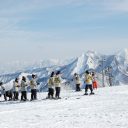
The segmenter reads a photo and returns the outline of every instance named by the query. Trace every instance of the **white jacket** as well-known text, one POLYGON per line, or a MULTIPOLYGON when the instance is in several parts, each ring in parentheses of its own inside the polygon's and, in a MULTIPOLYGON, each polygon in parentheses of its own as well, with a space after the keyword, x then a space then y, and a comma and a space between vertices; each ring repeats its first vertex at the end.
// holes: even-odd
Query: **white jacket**
POLYGON ((19 91, 19 87, 20 87, 19 83, 18 83, 14 81, 13 84, 13 91, 19 92, 17 91, 19 91))
POLYGON ((55 87, 61 87, 61 79, 60 75, 58 75, 54 77, 54 81, 55 87))
POLYGON ((54 88, 54 77, 50 77, 48 81, 48 88, 54 88))
POLYGON ((81 83, 79 75, 75 76, 74 77, 74 81, 77 86, 77 84, 81 84, 81 83))
POLYGON ((5 89, 1 84, 0 89, 0 94, 4 94, 5 93, 5 89))
POLYGON ((30 88, 33 89, 37 89, 37 83, 36 79, 32 78, 32 80, 30 82, 30 88))
POLYGON ((27 82, 26 82, 22 80, 21 83, 21 91, 27 91, 27 88, 26 87, 28 86, 27 82))

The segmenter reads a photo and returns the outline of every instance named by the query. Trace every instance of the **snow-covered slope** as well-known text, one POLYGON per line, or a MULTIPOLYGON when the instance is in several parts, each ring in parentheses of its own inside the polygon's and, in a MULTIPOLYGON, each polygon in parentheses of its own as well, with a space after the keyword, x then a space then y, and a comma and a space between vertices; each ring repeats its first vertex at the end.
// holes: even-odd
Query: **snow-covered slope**
MULTIPOLYGON (((128 120, 127 122, 128 114, 128 86, 117 86, 115 87, 111 87, 101 88, 94 92, 97 94, 93 96, 83 96, 83 92, 76 93, 69 90, 62 90, 61 94, 62 98, 61 100, 45 100, 34 102, 27 102, 23 103, 9 102, 0 103, 0 128, 128 128, 128 120)), ((46 93, 42 93, 38 95, 39 100, 40 99, 45 98, 47 94, 46 93)))

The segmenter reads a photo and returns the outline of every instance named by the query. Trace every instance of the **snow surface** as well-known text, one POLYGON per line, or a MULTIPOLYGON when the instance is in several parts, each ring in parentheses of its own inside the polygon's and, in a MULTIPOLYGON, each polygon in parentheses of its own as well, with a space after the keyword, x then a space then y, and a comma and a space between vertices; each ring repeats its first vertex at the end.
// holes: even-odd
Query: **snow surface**
MULTIPOLYGON (((114 86, 116 87, 111 87, 101 88, 95 91, 96 95, 88 96, 83 96, 84 92, 78 92, 78 93, 71 90, 63 90, 61 94, 62 98, 63 99, 57 100, 44 100, 32 102, 26 102, 22 103, 18 102, 0 102, 0 128, 128 128, 128 86, 114 86)), ((39 99, 45 98, 47 94, 45 93, 41 93, 37 95, 39 99)))

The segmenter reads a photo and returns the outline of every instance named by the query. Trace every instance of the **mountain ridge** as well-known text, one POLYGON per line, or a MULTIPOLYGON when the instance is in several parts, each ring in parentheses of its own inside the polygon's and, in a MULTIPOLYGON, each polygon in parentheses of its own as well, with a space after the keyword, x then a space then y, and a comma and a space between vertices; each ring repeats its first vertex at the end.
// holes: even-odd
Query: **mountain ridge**
MULTIPOLYGON (((82 78, 82 76, 86 70, 92 70, 96 72, 97 74, 97 79, 99 83, 99 86, 102 86, 102 82, 103 76, 102 78, 102 73, 104 73, 105 78, 104 76, 106 86, 110 85, 108 80, 111 76, 113 84, 114 85, 119 85, 120 83, 127 84, 128 84, 128 49, 124 49, 124 50, 118 52, 117 54, 113 55, 106 55, 100 54, 94 51, 88 51, 80 56, 71 60, 68 60, 68 62, 59 64, 49 64, 48 66, 42 67, 38 66, 40 67, 34 66, 36 67, 29 68, 26 70, 18 71, 14 73, 12 73, 4 74, 0 75, 0 81, 2 81, 5 83, 7 83, 11 81, 16 77, 20 76, 21 74, 26 73, 30 74, 34 73, 38 75, 39 81, 41 84, 41 88, 45 86, 47 84, 47 80, 51 72, 54 71, 60 70, 62 74, 62 78, 66 81, 71 81, 72 78, 74 73, 78 73, 82 78)), ((83 79, 82 80, 83 82, 83 79)))

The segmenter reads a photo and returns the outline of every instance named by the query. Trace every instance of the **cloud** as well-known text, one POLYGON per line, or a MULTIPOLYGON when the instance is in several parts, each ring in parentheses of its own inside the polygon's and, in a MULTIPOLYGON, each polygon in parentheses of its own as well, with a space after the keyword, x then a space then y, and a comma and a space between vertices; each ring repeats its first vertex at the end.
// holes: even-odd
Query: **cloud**
POLYGON ((126 0, 24 0, 20 1, 14 0, 5 0, 7 1, 0 2, 0 8, 1 10, 0 15, 3 14, 10 16, 9 15, 9 14, 14 15, 16 15, 20 13, 25 13, 37 10, 43 10, 51 8, 58 6, 68 6, 66 5, 73 6, 92 6, 103 7, 113 10, 128 11, 128 1, 126 0))
POLYGON ((102 1, 98 0, 100 2, 98 3, 102 5, 101 6, 105 8, 107 10, 113 12, 128 12, 128 1, 126 0, 106 0, 102 1))
MULTIPOLYGON (((58 7, 65 6, 81 7, 89 8, 90 6, 90 10, 94 8, 93 7, 96 9, 98 9, 98 12, 84 12, 76 13, 74 19, 72 20, 79 22, 78 20, 82 21, 89 20, 87 19, 94 21, 97 19, 105 18, 107 14, 107 12, 112 12, 112 14, 117 12, 127 12, 128 10, 128 1, 126 0, 21 0, 23 1, 15 0, 5 0, 7 1, 0 2, 0 10, 1 8, 0 15, 0 32, 2 40, 2 41, 6 40, 4 41, 10 40, 8 41, 14 40, 19 42, 31 40, 34 42, 33 40, 38 40, 51 38, 52 39, 60 36, 59 32, 60 31, 56 29, 57 34, 58 35, 54 34, 53 30, 50 30, 50 32, 46 32, 45 30, 42 30, 42 32, 36 32, 24 29, 23 26, 20 26, 20 22, 21 23, 28 20, 28 21, 32 19, 30 18, 34 18, 33 15, 28 15, 36 12, 47 11, 48 9, 52 9, 58 7), (102 12, 103 10, 103 13, 99 13, 102 12)), ((76 29, 77 26, 73 26, 72 30, 76 29)), ((68 30, 67 31, 70 29, 65 28, 65 30, 63 29, 64 31, 68 30)), ((93 27, 97 29, 97 27, 97 26, 93 27)), ((103 26, 99 26, 98 27, 102 27, 103 26)))
POLYGON ((44 0, 24 0, 20 1, 14 0, 8 0, 0 2, 0 10, 1 8, 0 15, 0 31, 8 31, 9 29, 13 31, 14 30, 18 28, 20 28, 20 26, 18 24, 19 22, 28 20, 32 18, 33 17, 33 13, 39 13, 45 11, 47 11, 47 9, 53 8, 53 7, 66 5, 71 3, 75 0, 67 0, 69 1, 61 0, 62 1, 58 0, 46 0, 48 1, 44 0))

